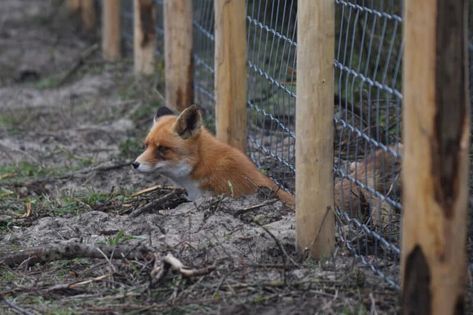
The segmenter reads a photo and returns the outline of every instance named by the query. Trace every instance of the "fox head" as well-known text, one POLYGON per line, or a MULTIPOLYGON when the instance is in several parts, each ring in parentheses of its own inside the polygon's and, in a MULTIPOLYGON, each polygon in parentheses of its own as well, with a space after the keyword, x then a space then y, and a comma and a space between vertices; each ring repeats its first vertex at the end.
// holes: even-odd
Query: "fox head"
POLYGON ((202 118, 201 113, 197 106, 192 105, 177 116, 167 107, 163 107, 158 110, 155 116, 153 125, 144 142, 145 150, 135 161, 132 165, 138 171, 147 173, 152 172, 158 172, 171 178, 176 180, 189 176, 197 162, 198 142, 198 138, 202 130, 202 118))

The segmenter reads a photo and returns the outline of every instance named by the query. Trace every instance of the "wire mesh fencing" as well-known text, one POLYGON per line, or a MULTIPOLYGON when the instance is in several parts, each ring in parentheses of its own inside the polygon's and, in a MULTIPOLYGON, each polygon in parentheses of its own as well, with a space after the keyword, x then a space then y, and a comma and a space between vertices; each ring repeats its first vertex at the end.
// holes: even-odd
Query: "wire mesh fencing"
POLYGON ((124 50, 127 54, 133 51, 133 1, 121 1, 121 25, 123 42, 124 50))
POLYGON ((164 7, 163 9, 164 4, 164 0, 155 0, 156 16, 156 24, 155 29, 157 46, 156 44, 156 56, 158 60, 159 61, 164 62, 164 7))
MULTIPOLYGON (((371 1, 369 5, 359 5, 366 2, 336 0, 336 58, 334 62, 336 93, 334 98, 335 114, 334 121, 336 126, 334 171, 336 178, 335 190, 338 221, 338 237, 354 256, 393 286, 397 287, 399 252, 400 216, 401 210, 399 186, 400 161, 401 89, 400 77, 402 49, 400 5, 393 2, 371 1)), ((294 191, 295 125, 297 21, 297 2, 292 0, 267 1, 263 0, 248 0, 247 4, 248 70, 249 89, 248 100, 249 155, 264 170, 279 183, 289 190, 294 191)))
POLYGON ((248 92, 248 151, 250 156, 256 164, 276 181, 290 191, 294 191, 295 161, 295 103, 296 93, 295 89, 296 61, 296 23, 297 1, 292 0, 272 1, 249 0, 247 4, 248 92))
POLYGON ((204 109, 207 124, 210 129, 215 130, 215 112, 214 107, 215 103, 214 82, 214 59, 215 43, 214 28, 215 24, 214 17, 214 0, 193 0, 193 51, 194 73, 194 87, 195 103, 204 109))
POLYGON ((339 232, 339 237, 349 250, 378 275, 397 288, 398 268, 400 251, 399 246, 401 210, 400 197, 400 136, 402 95, 401 90, 402 34, 401 3, 396 1, 354 1, 336 0, 336 24, 335 71, 336 91, 334 120, 336 128, 335 156, 336 196, 338 200, 339 232))

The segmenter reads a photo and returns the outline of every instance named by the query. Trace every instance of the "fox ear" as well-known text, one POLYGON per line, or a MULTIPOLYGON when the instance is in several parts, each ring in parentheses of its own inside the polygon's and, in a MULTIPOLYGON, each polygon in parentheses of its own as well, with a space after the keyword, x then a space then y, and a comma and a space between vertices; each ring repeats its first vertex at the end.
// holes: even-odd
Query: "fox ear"
POLYGON ((185 109, 178 117, 174 125, 174 131, 183 139, 187 139, 198 134, 200 132, 202 125, 202 117, 201 113, 199 109, 196 105, 192 105, 185 109))
POLYGON ((175 115, 175 113, 169 108, 165 106, 161 106, 157 111, 154 117, 154 122, 155 122, 161 117, 167 115, 175 115))

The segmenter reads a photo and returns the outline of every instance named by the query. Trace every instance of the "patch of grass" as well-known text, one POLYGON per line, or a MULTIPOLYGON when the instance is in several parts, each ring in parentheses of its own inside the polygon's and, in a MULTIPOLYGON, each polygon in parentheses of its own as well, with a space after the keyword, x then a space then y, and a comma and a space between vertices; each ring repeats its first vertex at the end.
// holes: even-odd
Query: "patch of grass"
MULTIPOLYGON (((92 157, 82 156, 76 154, 72 151, 62 146, 58 148, 58 152, 63 153, 66 161, 77 161, 77 165, 76 165, 72 168, 76 169, 80 169, 86 167, 92 166, 95 162, 95 161, 92 157)), ((72 166, 68 166, 69 169, 72 166)))
POLYGON ((256 304, 262 304, 266 302, 268 298, 263 295, 258 294, 253 297, 253 303, 256 304))
POLYGON ((124 83, 118 90, 118 94, 121 99, 126 100, 140 99, 143 94, 143 90, 142 89, 136 80, 134 80, 130 82, 124 82, 124 83))
POLYGON ((2 179, 15 178, 22 178, 43 176, 52 175, 57 170, 44 167, 40 165, 31 163, 26 161, 21 161, 14 165, 0 165, 0 183, 2 179))
POLYGON ((27 205, 31 207, 31 212, 34 217, 40 217, 52 215, 57 216, 71 216, 80 214, 90 210, 104 211, 108 211, 117 207, 126 202, 131 198, 126 191, 112 194, 94 191, 80 192, 63 192, 59 195, 50 195, 48 191, 29 191, 21 193, 4 188, 0 188, 0 192, 6 194, 0 200, 0 213, 5 215, 0 223, 0 234, 8 232, 16 219, 26 213, 27 205), (11 221, 7 218, 11 216, 11 221))
POLYGON ((24 115, 0 113, 0 128, 4 128, 8 131, 10 135, 18 134, 21 130, 21 128, 19 128, 25 120, 25 117, 22 116, 24 115))
POLYGON ((346 306, 341 310, 341 314, 345 315, 363 315, 370 314, 370 313, 363 304, 359 304, 350 307, 346 306))
POLYGON ((51 76, 43 78, 36 82, 36 88, 40 89, 41 90, 50 89, 58 87, 59 84, 61 80, 60 76, 56 75, 51 75, 51 76))
POLYGON ((2 199, 15 194, 13 191, 3 187, 0 187, 0 198, 2 199))
POLYGON ((84 211, 83 208, 84 208, 78 201, 78 200, 72 197, 66 197, 64 198, 55 200, 55 202, 51 202, 45 201, 43 204, 43 210, 47 210, 44 212, 51 213, 52 215, 59 216, 76 215, 84 211))
POLYGON ((119 144, 119 146, 120 156, 125 158, 128 159, 136 158, 143 150, 143 146, 142 142, 135 138, 129 138, 119 144))
POLYGON ((111 246, 116 246, 121 244, 129 240, 134 239, 134 237, 130 235, 127 235, 123 230, 119 230, 116 234, 112 236, 107 239, 107 244, 111 246))
POLYGON ((6 283, 11 282, 17 279, 19 277, 14 273, 10 270, 10 269, 2 267, 1 269, 0 267, 0 282, 2 283, 6 283))
POLYGON ((108 194, 92 191, 85 194, 81 194, 69 196, 64 196, 53 201, 43 202, 44 210, 51 212, 58 216, 77 215, 86 211, 93 210, 96 206, 104 203, 111 199, 111 196, 108 194))
POLYGON ((84 212, 93 210, 102 211, 109 211, 110 209, 119 208, 121 204, 128 201, 130 197, 127 192, 114 193, 112 194, 94 191, 85 192, 63 196, 52 200, 45 198, 42 203, 42 211, 45 212, 60 216, 76 215, 84 212))
POLYGON ((60 303, 56 300, 47 298, 43 296, 39 295, 29 294, 31 295, 23 295, 21 299, 19 299, 18 303, 23 305, 28 308, 29 307, 33 307, 42 314, 55 315, 68 315, 77 314, 79 311, 79 309, 73 309, 69 306, 62 303, 60 303))
POLYGON ((83 195, 82 201, 91 206, 94 205, 101 203, 102 203, 109 200, 111 196, 109 194, 98 192, 93 191, 88 194, 84 196, 83 195))
POLYGON ((0 221, 0 235, 5 234, 3 233, 8 233, 11 229, 12 223, 14 222, 5 220, 6 221, 0 221))
POLYGON ((8 116, 3 113, 0 116, 0 127, 8 128, 12 127, 15 123, 14 118, 13 120, 11 116, 8 116))

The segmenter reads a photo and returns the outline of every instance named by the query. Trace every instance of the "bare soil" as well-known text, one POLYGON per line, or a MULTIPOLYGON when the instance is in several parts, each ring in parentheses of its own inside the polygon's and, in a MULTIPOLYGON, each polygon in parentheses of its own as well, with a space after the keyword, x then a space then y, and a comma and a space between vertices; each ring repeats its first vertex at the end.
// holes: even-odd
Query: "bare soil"
POLYGON ((133 171, 129 164, 140 150, 142 140, 162 99, 154 89, 160 82, 160 73, 154 78, 133 77, 131 61, 127 59, 111 64, 101 60, 97 34, 85 34, 59 1, 3 0, 0 9, 0 314, 49 314, 134 314, 138 313, 199 314, 389 314, 398 312, 398 292, 362 266, 340 245, 331 259, 321 262, 300 258, 295 252, 295 229, 293 212, 264 192, 238 200, 216 197, 203 198, 193 203, 187 202, 183 193, 163 177, 144 176, 133 171), (40 248, 47 252, 52 245, 65 246, 69 244, 92 245, 99 252, 107 247, 144 248, 154 253, 154 258, 133 258, 108 255, 92 258, 79 253, 72 253, 37 263, 1 264, 2 260, 25 249, 40 248), (216 267, 206 274, 188 278, 173 270, 157 281, 154 277, 155 264, 169 252, 190 268, 216 267))

